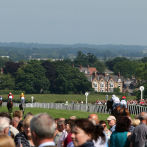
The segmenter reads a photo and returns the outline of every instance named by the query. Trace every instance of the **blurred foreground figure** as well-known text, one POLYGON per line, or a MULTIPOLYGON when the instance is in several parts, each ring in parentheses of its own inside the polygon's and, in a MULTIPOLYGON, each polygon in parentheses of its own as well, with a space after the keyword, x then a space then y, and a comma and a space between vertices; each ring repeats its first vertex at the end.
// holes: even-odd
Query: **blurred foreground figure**
POLYGON ((92 122, 87 119, 77 119, 76 121, 75 119, 74 125, 71 132, 72 132, 71 137, 75 147, 104 147, 108 146, 106 144, 106 138, 104 133, 103 132, 103 128, 101 126, 97 125, 97 126, 92 123, 92 122))
POLYGON ((0 147, 15 147, 15 144, 13 140, 10 136, 6 135, 0 135, 0 147))
POLYGON ((145 143, 147 143, 147 112, 141 112, 139 116, 138 117, 140 120, 140 124, 137 126, 135 128, 131 136, 131 143, 130 147, 145 147, 145 143))
POLYGON ((35 147, 42 147, 55 146, 55 144, 53 140, 54 132, 55 134, 56 125, 54 119, 46 113, 42 113, 42 114, 35 115, 32 119, 30 125, 32 136, 33 141, 35 145, 35 147))
POLYGON ((0 116, 0 135, 3 134, 4 134, 8 135, 9 131, 10 123, 10 119, 4 116, 0 116))

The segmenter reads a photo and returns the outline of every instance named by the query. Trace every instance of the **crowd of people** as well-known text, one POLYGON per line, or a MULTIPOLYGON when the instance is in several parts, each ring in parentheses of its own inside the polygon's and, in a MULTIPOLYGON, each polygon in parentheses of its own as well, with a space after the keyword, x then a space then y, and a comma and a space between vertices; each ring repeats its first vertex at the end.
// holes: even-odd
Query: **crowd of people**
POLYGON ((10 117, 9 113, 5 112, 0 112, 0 147, 147 147, 147 112, 142 112, 137 116, 131 120, 130 114, 126 108, 121 111, 122 107, 118 116, 117 117, 109 115, 106 120, 100 120, 97 114, 89 114, 88 118, 77 118, 76 116, 72 116, 68 119, 62 118, 52 118, 49 114, 45 113, 41 113, 34 116, 30 111, 24 117, 22 111, 13 111, 13 117, 10 117))
MULTIPOLYGON (((147 99, 142 99, 138 100, 127 100, 127 105, 138 105, 147 106, 147 99)), ((95 104, 100 105, 106 105, 107 101, 108 100, 96 100, 95 104)), ((122 98, 123 98, 123 97, 122 96, 122 98)), ((120 102, 120 101, 119 100, 119 102, 120 102)))

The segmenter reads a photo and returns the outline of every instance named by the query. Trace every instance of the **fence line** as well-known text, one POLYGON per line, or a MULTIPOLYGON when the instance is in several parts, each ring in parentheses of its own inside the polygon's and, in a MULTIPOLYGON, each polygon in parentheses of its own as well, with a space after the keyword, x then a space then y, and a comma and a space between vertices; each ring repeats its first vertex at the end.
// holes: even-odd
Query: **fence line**
MULTIPOLYGON (((28 103, 27 102, 26 107, 39 108, 55 109, 70 110, 82 111, 86 112, 101 113, 109 113, 105 110, 107 110, 107 106, 105 105, 87 104, 87 111, 86 108, 86 104, 77 104, 71 103, 67 104, 61 103, 28 103)), ((128 108, 131 114, 137 115, 138 114, 141 112, 147 112, 147 106, 135 105, 128 105, 128 108)), ((14 107, 18 107, 19 105, 19 103, 13 103, 14 107)), ((6 102, 3 102, 3 105, 6 106, 6 102)))

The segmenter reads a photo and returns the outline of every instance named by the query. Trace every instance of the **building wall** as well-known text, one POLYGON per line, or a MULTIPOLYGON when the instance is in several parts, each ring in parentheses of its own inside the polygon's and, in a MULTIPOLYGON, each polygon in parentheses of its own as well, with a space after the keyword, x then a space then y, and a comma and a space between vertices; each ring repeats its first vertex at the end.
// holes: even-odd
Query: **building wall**
POLYGON ((114 92, 114 88, 118 88, 119 87, 120 88, 120 92, 124 91, 123 90, 123 83, 121 82, 117 82, 112 79, 114 78, 109 79, 109 81, 106 81, 106 80, 102 78, 103 79, 97 80, 95 77, 92 81, 92 89, 93 87, 95 91, 100 92, 114 92))

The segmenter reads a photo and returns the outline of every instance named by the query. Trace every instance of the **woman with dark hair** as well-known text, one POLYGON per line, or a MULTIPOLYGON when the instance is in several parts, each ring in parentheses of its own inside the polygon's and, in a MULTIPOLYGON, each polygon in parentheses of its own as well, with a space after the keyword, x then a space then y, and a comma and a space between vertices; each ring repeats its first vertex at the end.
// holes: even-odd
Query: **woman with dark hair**
POLYGON ((128 138, 131 134, 129 131, 129 130, 131 123, 131 119, 130 121, 129 117, 125 116, 120 116, 117 120, 116 124, 116 128, 114 132, 112 134, 110 138, 110 147, 129 147, 129 142, 128 138))
POLYGON ((94 147, 94 141, 96 144, 97 140, 101 146, 102 145, 106 142, 106 138, 102 127, 98 125, 99 126, 95 126, 92 122, 87 119, 77 119, 77 121, 76 119, 73 127, 72 130, 72 136, 71 134, 72 140, 73 142, 75 147, 94 147))

